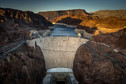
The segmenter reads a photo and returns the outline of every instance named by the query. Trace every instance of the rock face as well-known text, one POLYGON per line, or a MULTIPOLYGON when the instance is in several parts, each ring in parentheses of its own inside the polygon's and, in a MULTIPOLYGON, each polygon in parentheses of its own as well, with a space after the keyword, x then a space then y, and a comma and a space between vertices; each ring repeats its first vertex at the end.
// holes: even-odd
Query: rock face
MULTIPOLYGON (((105 18, 101 18, 100 16, 92 15, 80 15, 74 14, 76 15, 66 15, 60 16, 54 19, 54 23, 64 23, 68 25, 74 25, 79 26, 75 29, 77 30, 81 30, 79 29, 84 30, 87 32, 85 33, 91 34, 97 35, 101 33, 105 33, 103 34, 109 33, 118 32, 118 31, 126 28, 126 19, 125 19, 118 17, 113 16, 109 16, 105 18)), ((81 33, 83 34, 84 32, 82 33, 82 32, 78 32, 81 33)))
POLYGON ((95 27, 91 28, 87 26, 84 26, 78 25, 77 29, 81 29, 86 31, 87 33, 94 34, 94 32, 98 29, 95 27))
POLYGON ((26 11, 22 11, 13 9, 1 8, 0 9, 0 31, 1 29, 0 34, 0 46, 3 46, 11 42, 16 41, 24 40, 29 38, 30 34, 30 30, 46 30, 49 28, 47 27, 52 25, 53 24, 48 21, 42 16, 38 14, 32 13, 34 12, 26 11))
POLYGON ((32 13, 34 12, 27 11, 23 11, 12 9, 0 8, 0 18, 1 16, 0 21, 1 22, 13 21, 15 23, 19 24, 21 26, 27 26, 34 27, 39 29, 43 29, 48 27, 46 26, 53 25, 48 21, 42 16, 38 14, 32 13))
POLYGON ((17 24, 13 23, 14 22, 8 21, 10 22, 0 23, 0 40, 1 38, 0 42, 0 46, 3 46, 10 43, 17 41, 24 40, 29 38, 29 34, 30 34, 29 30, 22 27, 17 24))
POLYGON ((28 46, 24 44, 25 45, 23 45, 15 51, 12 52, 7 54, 7 57, 3 59, 0 59, 0 84, 41 84, 42 80, 46 73, 45 63, 43 55, 43 53, 42 53, 40 48, 36 45, 35 48, 31 47, 28 46))
MULTIPOLYGON (((40 14, 47 18, 50 21, 54 23, 58 22, 59 23, 64 23, 69 25, 73 24, 79 27, 76 28, 79 30, 81 29, 85 31, 87 30, 89 31, 93 31, 93 34, 96 35, 100 34, 101 33, 109 33, 118 32, 118 31, 123 29, 126 28, 126 10, 102 10, 91 13, 87 13, 86 11, 82 10, 73 10, 69 11, 65 10, 67 11, 62 11, 44 12, 38 14, 40 14), (81 22, 78 22, 78 20, 81 20, 81 22)), ((87 32, 86 32, 88 34, 92 34, 87 32)), ((81 32, 77 32, 77 33, 81 33, 82 31, 81 32)), ((84 33, 83 31, 82 35, 84 33)))
POLYGON ((52 22, 54 22, 54 19, 60 16, 67 15, 88 15, 88 14, 85 10, 79 9, 76 9, 72 10, 66 10, 60 11, 56 11, 42 12, 37 13, 43 16, 48 20, 52 22))
POLYGON ((124 29, 117 32, 108 34, 100 34, 96 36, 92 37, 92 40, 96 42, 101 42, 109 45, 113 47, 114 48, 118 48, 123 50, 126 49, 126 38, 125 40, 126 36, 126 29, 124 29))
POLYGON ((0 26, 0 37, 1 41, 0 39, 0 45, 4 45, 8 42, 9 38, 8 40, 8 35, 6 31, 3 29, 1 25, 0 26), (3 38, 3 36, 4 36, 4 37, 3 38))
POLYGON ((61 20, 56 22, 58 23, 62 23, 70 25, 76 25, 80 24, 82 20, 78 19, 75 19, 68 17, 64 18, 61 20))
POLYGON ((126 19, 126 10, 101 10, 91 13, 94 15, 101 16, 99 17, 104 18, 112 16, 124 19, 126 19))
POLYGON ((125 84, 126 80, 126 58, 125 56, 113 51, 111 48, 106 46, 102 44, 89 41, 89 42, 79 47, 77 51, 75 56, 73 69, 74 73, 74 74, 76 78, 79 82, 79 84, 125 84))
MULTIPOLYGON (((116 32, 122 29, 125 29, 126 27, 126 20, 115 17, 109 17, 102 19, 103 18, 98 18, 94 17, 96 18, 90 17, 92 18, 83 19, 83 20, 80 24, 80 26, 83 26, 82 29, 86 27, 93 29, 93 28, 97 28, 97 30, 99 33, 97 34, 102 33, 111 33, 116 32)), ((95 35, 97 35, 96 33, 95 35)))

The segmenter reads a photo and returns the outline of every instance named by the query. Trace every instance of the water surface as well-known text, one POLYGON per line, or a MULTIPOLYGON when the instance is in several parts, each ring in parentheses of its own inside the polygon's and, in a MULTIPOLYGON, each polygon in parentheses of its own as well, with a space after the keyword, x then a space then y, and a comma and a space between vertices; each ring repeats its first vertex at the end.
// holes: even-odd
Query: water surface
POLYGON ((67 27, 63 25, 54 25, 54 28, 51 33, 50 36, 67 36, 76 37, 77 35, 74 31, 75 28, 67 27))

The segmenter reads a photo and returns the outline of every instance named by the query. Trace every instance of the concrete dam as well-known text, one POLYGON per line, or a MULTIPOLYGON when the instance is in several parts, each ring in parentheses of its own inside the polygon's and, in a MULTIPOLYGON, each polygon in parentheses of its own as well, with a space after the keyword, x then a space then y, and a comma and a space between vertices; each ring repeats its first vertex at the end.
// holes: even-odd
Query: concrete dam
POLYGON ((74 60, 75 54, 79 46, 80 46, 88 41, 88 39, 81 38, 75 37, 71 37, 55 36, 56 37, 53 36, 49 37, 44 37, 38 38, 31 40, 27 40, 26 42, 28 46, 33 46, 34 48, 35 44, 36 41, 37 44, 41 49, 43 53, 44 57, 47 70, 53 68, 71 68, 71 70, 73 66, 73 62, 74 60))

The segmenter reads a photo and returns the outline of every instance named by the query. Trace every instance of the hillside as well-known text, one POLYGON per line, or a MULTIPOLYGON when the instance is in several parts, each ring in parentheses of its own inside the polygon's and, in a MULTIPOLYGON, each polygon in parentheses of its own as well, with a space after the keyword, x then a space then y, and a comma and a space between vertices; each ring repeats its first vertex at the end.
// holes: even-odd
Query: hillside
POLYGON ((27 11, 23 11, 12 9, 4 8, 0 8, 0 40, 1 38, 0 42, 0 46, 6 45, 7 44, 11 42, 17 41, 24 40, 29 38, 30 30, 45 30, 50 29, 47 27, 52 25, 52 23, 48 21, 42 16, 38 14, 32 13, 34 12, 27 11))
POLYGON ((93 35, 97 35, 101 33, 109 33, 116 32, 118 31, 126 28, 126 10, 102 10, 90 13, 89 13, 84 10, 83 10, 77 9, 79 10, 73 10, 59 11, 55 11, 43 12, 39 12, 39 14, 44 16, 46 18, 53 23, 64 23, 68 25, 76 25, 78 26, 76 30, 79 31, 85 30, 86 31, 95 34, 93 35))
POLYGON ((41 12, 37 13, 43 16, 48 20, 52 22, 55 21, 54 19, 61 16, 66 15, 89 15, 85 10, 79 9, 76 9, 72 10, 65 10, 57 11, 53 11, 41 12))
POLYGON ((49 25, 53 25, 42 16, 38 14, 32 13, 34 12, 27 11, 23 11, 12 9, 4 8, 0 8, 0 21, 1 23, 11 21, 20 25, 21 26, 26 26, 26 25, 30 27, 34 27, 42 29, 49 26, 49 25))
POLYGON ((100 18, 100 17, 93 15, 82 16, 84 15, 80 16, 76 15, 71 15, 67 16, 69 15, 65 16, 66 15, 58 17, 55 21, 57 21, 57 23, 64 23, 70 25, 75 25, 79 26, 77 28, 79 31, 80 29, 85 30, 88 32, 92 31, 92 33, 94 33, 96 35, 102 33, 109 33, 116 32, 118 31, 126 28, 126 20, 124 19, 119 18, 115 17, 100 18))
POLYGON ((117 17, 122 19, 126 19, 126 10, 98 10, 100 11, 93 12, 90 14, 101 16, 99 17, 104 18, 112 16, 117 17))

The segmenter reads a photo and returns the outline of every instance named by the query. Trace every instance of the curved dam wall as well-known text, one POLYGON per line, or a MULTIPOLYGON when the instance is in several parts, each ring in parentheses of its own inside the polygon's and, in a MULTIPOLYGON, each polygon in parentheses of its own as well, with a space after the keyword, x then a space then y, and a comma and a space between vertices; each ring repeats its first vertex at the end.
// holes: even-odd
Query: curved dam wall
POLYGON ((28 40, 26 41, 29 46, 35 46, 35 41, 37 44, 41 49, 44 55, 45 62, 46 66, 47 69, 56 68, 71 68, 71 70, 73 66, 73 62, 75 55, 76 52, 78 47, 83 44, 87 42, 89 40, 87 39, 75 37, 66 37, 58 36, 56 37, 47 37, 39 38, 31 40, 28 40))

